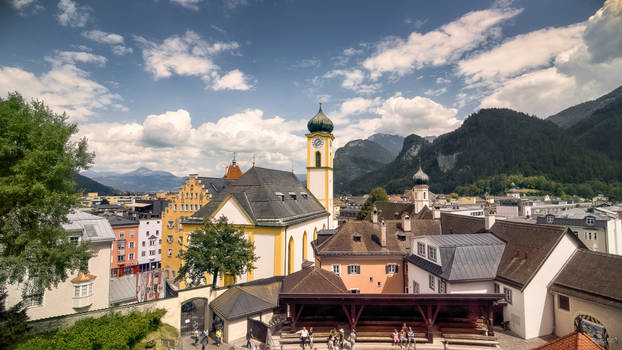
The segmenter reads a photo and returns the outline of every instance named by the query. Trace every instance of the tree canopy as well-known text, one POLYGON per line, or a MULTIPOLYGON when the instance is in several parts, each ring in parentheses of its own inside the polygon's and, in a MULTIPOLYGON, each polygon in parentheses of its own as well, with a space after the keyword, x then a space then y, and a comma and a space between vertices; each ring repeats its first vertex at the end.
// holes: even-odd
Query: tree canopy
POLYGON ((219 274, 238 276, 254 268, 254 264, 258 258, 255 254, 255 248, 253 242, 247 240, 243 232, 228 222, 224 215, 214 222, 206 218, 202 228, 191 233, 187 249, 183 252, 182 257, 184 264, 179 270, 176 281, 189 281, 190 285, 200 285, 208 272, 212 277, 212 287, 216 286, 217 279, 219 274))
POLYGON ((360 212, 357 215, 357 219, 362 220, 367 216, 372 207, 375 202, 380 201, 388 201, 388 195, 385 189, 381 187, 375 187, 370 193, 366 201, 363 205, 360 212))
POLYGON ((28 281, 28 288, 39 291, 56 285, 67 278, 70 271, 80 270, 85 271, 90 253, 85 244, 76 245, 70 242, 61 224, 67 221, 66 216, 78 202, 79 196, 70 177, 91 163, 94 156, 87 152, 86 140, 73 140, 77 129, 76 125, 68 122, 66 115, 55 114, 40 101, 26 102, 18 93, 12 93, 5 99, 0 98, 0 289, 8 283, 28 281))

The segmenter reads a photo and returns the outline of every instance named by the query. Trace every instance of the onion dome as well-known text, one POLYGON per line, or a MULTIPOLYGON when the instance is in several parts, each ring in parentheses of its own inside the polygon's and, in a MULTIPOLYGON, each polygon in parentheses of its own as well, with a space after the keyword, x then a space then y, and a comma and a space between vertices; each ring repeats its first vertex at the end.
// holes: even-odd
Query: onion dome
POLYGON ((322 108, 320 102, 320 107, 318 113, 308 122, 307 126, 310 133, 320 132, 329 133, 333 132, 333 124, 331 120, 323 113, 322 108))
POLYGON ((421 166, 420 166, 418 171, 413 175, 413 179, 416 185, 428 184, 429 180, 429 179, 428 175, 423 172, 421 166))

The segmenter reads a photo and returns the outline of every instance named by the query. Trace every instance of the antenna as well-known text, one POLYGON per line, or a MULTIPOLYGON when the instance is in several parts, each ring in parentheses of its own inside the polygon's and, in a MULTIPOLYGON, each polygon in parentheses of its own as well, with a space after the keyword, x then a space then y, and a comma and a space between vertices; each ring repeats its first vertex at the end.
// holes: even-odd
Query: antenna
POLYGON ((294 162, 295 161, 291 160, 291 164, 292 168, 291 169, 293 175, 294 173, 294 162))
POLYGON ((255 167, 256 155, 257 154, 253 153, 252 162, 252 167, 255 167))

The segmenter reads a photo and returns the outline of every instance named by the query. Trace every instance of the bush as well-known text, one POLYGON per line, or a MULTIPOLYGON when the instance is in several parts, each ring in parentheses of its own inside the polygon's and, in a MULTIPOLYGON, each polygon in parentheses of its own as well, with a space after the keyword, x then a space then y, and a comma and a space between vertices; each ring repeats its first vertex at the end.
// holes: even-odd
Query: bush
POLYGON ((30 350, 65 349, 69 350, 92 349, 101 349, 128 350, 132 348, 149 333, 157 329, 160 324, 160 319, 165 314, 165 310, 158 310, 144 315, 138 312, 125 315, 111 313, 99 318, 90 318, 78 321, 72 326, 49 335, 34 337, 17 347, 17 350, 30 350))

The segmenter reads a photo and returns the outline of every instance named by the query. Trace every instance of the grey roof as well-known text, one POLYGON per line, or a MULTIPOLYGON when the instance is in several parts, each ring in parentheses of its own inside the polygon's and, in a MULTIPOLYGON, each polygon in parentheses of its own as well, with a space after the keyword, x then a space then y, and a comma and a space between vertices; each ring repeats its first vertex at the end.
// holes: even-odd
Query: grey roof
POLYGON ((290 172, 256 167, 252 167, 238 179, 232 182, 207 204, 194 214, 193 218, 212 217, 226 198, 230 195, 234 197, 255 224, 259 226, 287 226, 317 217, 330 215, 311 193, 298 179, 294 174, 290 172), (290 193, 296 194, 296 199, 290 198, 290 193))
POLYGON ((111 226, 115 227, 120 226, 138 226, 139 222, 119 216, 115 215, 112 215, 107 217, 107 219, 111 226))
POLYGON ((126 275, 128 276, 116 277, 110 279, 110 288, 109 299, 111 304, 135 300, 136 298, 136 276, 132 275, 126 275))
POLYGON ((62 224, 63 229, 68 232, 73 232, 80 233, 83 241, 90 242, 97 242, 114 241, 116 237, 112 228, 108 221, 105 218, 93 215, 82 211, 75 210, 70 213, 67 216, 69 223, 62 224))
POLYGON ((229 179, 213 177, 198 177, 199 182, 204 186, 208 193, 215 195, 219 193, 235 180, 233 179, 229 179))
POLYGON ((226 320, 232 320, 251 315, 278 307, 278 297, 281 286, 281 281, 275 281, 272 279, 266 279, 272 283, 265 284, 261 284, 234 286, 230 288, 211 302, 210 306, 215 313, 226 320))
POLYGON ((442 266, 433 263, 416 255, 408 255, 407 260, 418 266, 447 280, 452 281, 460 281, 490 279, 494 279, 506 244, 490 233, 484 233, 480 234, 465 234, 443 235, 421 236, 438 247, 442 266))

